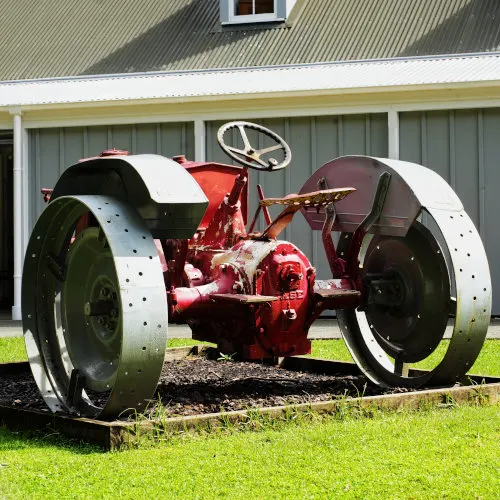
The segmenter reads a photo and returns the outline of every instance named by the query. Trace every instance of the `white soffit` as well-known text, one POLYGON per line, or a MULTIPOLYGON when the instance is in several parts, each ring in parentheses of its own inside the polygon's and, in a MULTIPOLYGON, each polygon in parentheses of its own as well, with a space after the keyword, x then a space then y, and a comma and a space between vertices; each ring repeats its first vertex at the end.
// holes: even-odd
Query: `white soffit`
POLYGON ((119 75, 111 75, 0 82, 0 107, 31 106, 78 103, 109 102, 125 100, 172 99, 193 100, 209 96, 255 96, 259 94, 332 92, 339 93, 366 90, 380 91, 387 88, 402 90, 406 87, 430 86, 437 87, 450 87, 456 84, 483 84, 490 82, 500 86, 500 53, 489 54, 347 62, 270 67, 264 67, 178 72, 162 72, 119 75))

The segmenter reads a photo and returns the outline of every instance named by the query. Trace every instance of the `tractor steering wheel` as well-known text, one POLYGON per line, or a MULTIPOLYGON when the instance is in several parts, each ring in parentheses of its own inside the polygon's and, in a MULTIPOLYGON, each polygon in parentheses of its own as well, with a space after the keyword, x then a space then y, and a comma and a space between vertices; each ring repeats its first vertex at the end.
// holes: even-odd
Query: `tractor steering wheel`
POLYGON ((290 163, 291 159, 291 150, 287 143, 278 135, 269 129, 260 125, 248 122, 240 121, 233 121, 225 124, 220 127, 217 134, 217 139, 220 146, 227 155, 241 164, 252 169, 274 171, 287 167, 290 163), (272 139, 276 144, 272 146, 260 149, 256 149, 251 146, 245 129, 255 130, 272 139), (238 129, 245 149, 240 149, 227 145, 224 140, 224 134, 233 129, 238 129), (283 151, 284 158, 280 163, 273 157, 265 159, 262 156, 278 150, 283 151))

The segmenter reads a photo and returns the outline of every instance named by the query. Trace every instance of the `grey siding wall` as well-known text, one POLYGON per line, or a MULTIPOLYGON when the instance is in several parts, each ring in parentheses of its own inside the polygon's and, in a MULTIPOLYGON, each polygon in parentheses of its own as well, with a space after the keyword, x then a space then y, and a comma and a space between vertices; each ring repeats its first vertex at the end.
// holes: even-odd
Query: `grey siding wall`
MULTIPOLYGON (((385 157, 387 153, 387 114, 364 114, 360 115, 330 116, 259 120, 250 120, 269 128, 283 137, 290 145, 292 152, 292 163, 288 168, 273 173, 251 170, 250 175, 250 220, 257 205, 256 183, 262 184, 266 197, 276 197, 299 191, 309 176, 328 161, 339 156, 351 154, 361 154, 385 157)), ((319 277, 329 278, 329 269, 318 232, 312 232, 302 216, 297 214, 280 238, 294 242, 308 257, 317 268, 319 277)), ((216 136, 218 128, 225 122, 209 122, 207 126, 207 159, 227 163, 229 159, 218 146, 216 136)), ((271 207, 274 216, 279 211, 279 207, 271 207)))
MULTIPOLYGON (((457 192, 476 225, 485 244, 491 268, 493 285, 493 314, 500 315, 500 264, 497 257, 500 253, 500 238, 496 237, 500 226, 496 214, 500 208, 498 189, 500 185, 500 108, 455 110, 400 113, 400 158, 427 166, 442 175, 457 192)), ((102 150, 113 147, 128 150, 132 153, 156 153, 171 156, 183 153, 189 158, 194 159, 194 129, 192 123, 168 123, 113 126, 74 127, 31 130, 29 135, 31 223, 35 221, 44 206, 40 192, 41 187, 52 187, 65 168, 84 157, 98 155, 102 150)), ((257 205, 256 184, 262 184, 266 196, 279 196, 298 191, 311 174, 330 159, 347 154, 362 154, 387 157, 387 114, 376 114, 266 119, 258 122, 280 134, 291 145, 293 156, 292 165, 287 169, 274 173, 252 171, 250 182, 250 218, 257 205)), ((282 236, 298 245, 312 261, 322 278, 328 277, 328 268, 319 236, 311 232, 299 213, 282 236)), ((222 122, 207 122, 207 159, 226 163, 230 160, 217 146, 216 133, 222 122)), ((254 136, 255 143, 261 147, 265 142, 254 136)))
POLYGON ((147 124, 127 125, 34 129, 29 132, 29 166, 31 207, 31 226, 44 208, 43 200, 40 194, 40 189, 46 187, 53 187, 62 172, 81 158, 99 155, 105 149, 113 148, 128 150, 131 154, 150 153, 162 154, 170 157, 179 154, 186 154, 188 158, 194 158, 194 128, 192 122, 182 123, 147 124))
POLYGON ((492 314, 500 315, 500 239, 498 235, 500 224, 498 213, 500 209, 499 189, 500 185, 500 108, 422 112, 400 113, 400 158, 406 160, 422 164, 436 171, 446 179, 458 194, 480 233, 487 251, 493 283, 493 307, 492 314))

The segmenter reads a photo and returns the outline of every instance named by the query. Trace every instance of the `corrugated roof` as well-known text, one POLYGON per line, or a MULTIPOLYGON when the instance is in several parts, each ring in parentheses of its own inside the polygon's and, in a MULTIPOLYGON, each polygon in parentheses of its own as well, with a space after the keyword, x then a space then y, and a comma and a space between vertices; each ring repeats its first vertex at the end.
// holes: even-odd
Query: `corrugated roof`
POLYGON ((271 26, 221 27, 219 21, 219 0, 53 0, 0 0, 0 45, 2 49, 0 64, 0 80, 42 78, 59 76, 242 67, 446 54, 487 52, 500 50, 500 2, 496 0, 298 0, 292 15, 290 26, 271 26))
POLYGON ((93 77, 63 78, 44 80, 9 82, 0 82, 0 107, 25 106, 104 101, 181 98, 185 100, 214 95, 218 96, 247 95, 254 97, 259 94, 329 91, 338 93, 362 88, 380 91, 397 87, 404 88, 427 85, 451 87, 455 84, 487 83, 491 85, 500 85, 500 54, 490 55, 400 59, 365 62, 352 62, 227 70, 154 73, 93 77))

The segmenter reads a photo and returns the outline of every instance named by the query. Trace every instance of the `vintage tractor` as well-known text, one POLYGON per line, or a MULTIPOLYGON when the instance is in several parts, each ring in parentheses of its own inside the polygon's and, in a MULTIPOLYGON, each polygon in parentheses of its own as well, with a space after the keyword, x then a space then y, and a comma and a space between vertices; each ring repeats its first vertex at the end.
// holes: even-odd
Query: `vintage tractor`
POLYGON ((29 241, 23 273, 22 310, 26 344, 33 375, 51 411, 108 419, 133 408, 140 410, 155 391, 164 360, 168 322, 189 324, 196 339, 214 342, 222 350, 255 361, 310 353, 309 327, 326 310, 335 310, 342 334, 352 356, 368 379, 382 386, 412 387, 453 384, 468 371, 481 349, 489 323, 491 304, 491 286, 488 264, 479 235, 455 193, 439 175, 421 166, 401 161, 351 155, 328 162, 309 178, 298 194, 266 199, 258 185, 258 209, 247 229, 248 168, 272 172, 289 166, 292 153, 284 140, 267 128, 247 122, 231 122, 218 129, 218 141, 223 150, 244 167, 188 161, 182 156, 171 159, 155 155, 131 155, 114 149, 66 169, 50 194, 50 201, 38 220, 29 241), (312 229, 320 231, 332 278, 317 280, 316 271, 299 247, 277 238, 300 210, 312 229), (441 341, 450 317, 455 317, 449 348, 430 371, 417 370, 411 365, 429 357, 441 341), (255 231, 260 211, 266 221, 263 230, 255 231), (272 204, 283 208, 275 218, 269 216, 272 204))

